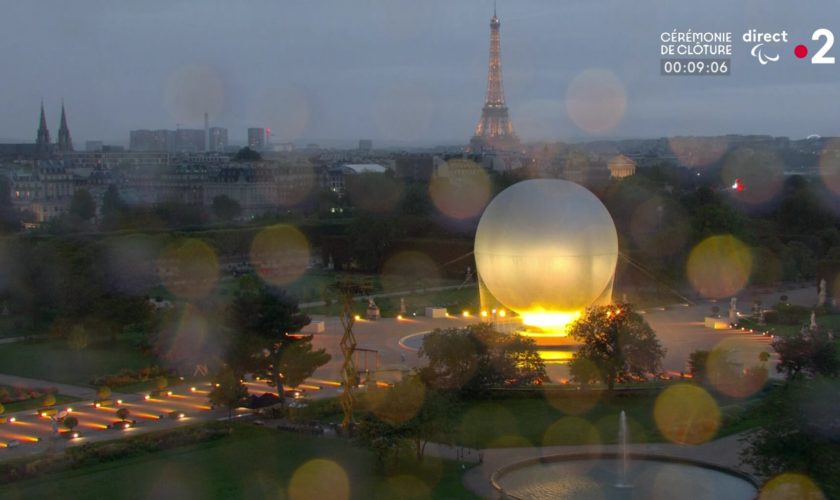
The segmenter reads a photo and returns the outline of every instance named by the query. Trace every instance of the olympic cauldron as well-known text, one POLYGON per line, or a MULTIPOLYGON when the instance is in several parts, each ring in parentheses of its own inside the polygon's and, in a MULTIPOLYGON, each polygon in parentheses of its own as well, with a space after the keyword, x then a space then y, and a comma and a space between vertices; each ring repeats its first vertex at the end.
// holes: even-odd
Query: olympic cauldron
POLYGON ((595 195, 580 185, 562 180, 539 179, 520 182, 504 190, 487 206, 477 229, 474 250, 479 279, 482 306, 485 310, 500 307, 509 309, 520 315, 526 328, 525 334, 537 337, 539 343, 552 344, 555 339, 566 337, 566 327, 590 305, 605 305, 611 303, 614 278, 618 255, 618 240, 614 223, 606 208, 595 195))

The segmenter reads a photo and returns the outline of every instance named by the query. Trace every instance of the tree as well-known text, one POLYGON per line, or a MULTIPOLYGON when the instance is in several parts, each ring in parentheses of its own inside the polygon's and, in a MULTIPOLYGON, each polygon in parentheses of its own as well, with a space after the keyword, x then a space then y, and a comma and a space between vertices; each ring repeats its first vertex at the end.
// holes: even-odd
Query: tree
POLYGON ((376 216, 365 213, 354 220, 347 229, 349 247, 352 260, 362 271, 379 273, 384 263, 387 254, 401 234, 399 226, 394 219, 380 216, 376 216))
POLYGON ((239 377, 230 369, 226 369, 217 376, 214 380, 214 386, 208 396, 210 404, 214 407, 227 407, 229 411, 229 421, 232 417, 232 411, 240 406, 244 399, 248 398, 248 390, 239 377))
POLYGON ((840 359, 838 359, 836 344, 829 334, 823 330, 811 331, 804 327, 797 334, 787 337, 779 337, 770 344, 779 355, 779 361, 776 367, 777 373, 784 373, 788 380, 793 380, 802 375, 810 377, 824 376, 829 377, 837 376, 840 372, 840 359))
POLYGON ((593 306, 588 308, 584 316, 572 324, 569 329, 569 336, 583 344, 569 364, 571 375, 576 382, 587 383, 595 381, 605 382, 611 392, 616 382, 645 381, 649 375, 658 376, 662 371, 662 361, 666 351, 662 347, 654 332, 641 315, 635 313, 629 304, 624 303, 610 306, 593 306))
POLYGON ((72 416, 67 416, 63 419, 63 423, 66 428, 72 432, 74 428, 78 426, 79 422, 77 418, 72 416))
POLYGON ((41 403, 43 406, 48 408, 56 403, 56 399, 54 395, 50 394, 47 394, 42 397, 41 403))
POLYGON ((691 353, 688 360, 689 372, 696 383, 703 385, 711 383, 718 383, 740 377, 735 359, 735 352, 723 349, 714 349, 710 351, 698 350, 691 353))
POLYGON ((395 468, 398 462, 400 450, 409 446, 408 442, 402 434, 401 429, 379 418, 372 413, 367 413, 361 419, 355 437, 355 444, 366 448, 375 454, 383 468, 386 467, 389 456, 393 455, 395 468))
POLYGON ((425 383, 446 390, 460 390, 463 395, 473 396, 485 388, 504 385, 526 385, 543 383, 549 380, 544 363, 539 354, 534 340, 517 334, 508 334, 496 331, 491 323, 481 323, 461 329, 436 329, 425 337, 417 356, 429 358, 427 365, 420 370, 420 376, 425 383))
POLYGON ((261 155, 256 151, 252 150, 250 147, 246 147, 239 150, 236 155, 235 158, 236 161, 243 161, 247 162, 254 161, 258 161, 262 159, 261 155))
POLYGON ((408 182, 405 187, 403 198, 399 208, 401 213, 408 216, 423 217, 429 216, 433 213, 434 207, 428 184, 420 182, 408 182))
POLYGON ((117 334, 121 332, 127 326, 146 322, 150 320, 153 311, 152 307, 144 297, 136 296, 121 296, 107 295, 98 299, 96 303, 97 307, 94 313, 97 318, 103 323, 104 330, 110 333, 110 338, 112 342, 117 342, 117 334))
POLYGON ((0 233, 4 234, 8 234, 20 231, 22 215, 14 206, 11 199, 11 184, 9 180, 6 176, 0 175, 0 233))
POLYGON ((358 436, 361 443, 379 456, 384 466, 388 456, 393 454, 396 466, 400 449, 413 448, 419 463, 423 461, 426 445, 430 442, 451 443, 457 428, 456 424, 459 411, 458 405, 451 395, 426 386, 418 375, 413 375, 402 380, 390 388, 371 387, 368 391, 368 402, 371 408, 371 413, 362 419, 358 436))
POLYGON ((119 189, 116 184, 110 184, 103 195, 103 202, 101 210, 103 217, 116 216, 123 212, 127 211, 128 207, 126 203, 120 198, 119 189))
POLYGON ((421 407, 414 417, 406 423, 406 437, 412 442, 418 462, 423 462, 426 445, 430 442, 445 444, 452 444, 457 427, 456 425, 459 409, 457 402, 451 395, 431 388, 427 390, 421 407))
POLYGON ((743 440, 747 445, 741 454, 742 462, 749 465, 761 476, 770 477, 783 473, 802 473, 814 480, 828 498, 840 498, 840 477, 836 469, 840 459, 840 420, 836 419, 840 411, 840 399, 836 396, 840 390, 837 379, 816 378, 791 381, 776 389, 760 400, 759 404, 752 412, 754 417, 761 422, 760 426, 748 434, 743 440))
POLYGON ((94 217, 96 213, 96 205, 90 192, 85 189, 75 191, 68 211, 72 214, 77 216, 84 221, 88 221, 94 217))
POLYGON ((80 325, 74 326, 72 331, 68 338, 68 342, 71 348, 75 350, 77 353, 79 364, 81 364, 81 350, 85 348, 89 345, 89 338, 84 326, 80 325))
POLYGON ((319 367, 326 363, 330 358, 324 349, 312 351, 312 335, 301 335, 297 333, 312 320, 307 315, 299 311, 297 299, 289 296, 284 289, 266 286, 256 291, 243 291, 231 304, 228 319, 229 325, 234 334, 234 343, 254 341, 259 350, 251 354, 252 358, 260 359, 264 357, 262 353, 268 351, 269 366, 263 364, 262 372, 271 385, 276 385, 278 397, 285 408, 284 385, 295 386, 311 375, 319 367))
POLYGON ((220 195, 213 198, 211 208, 214 215, 220 219, 228 221, 240 216, 242 212, 242 208, 238 201, 235 200, 226 195, 220 195))
POLYGON ((127 419, 130 414, 130 410, 128 408, 122 407, 124 408, 119 408, 116 412, 116 416, 123 422, 127 419))
POLYGON ((97 398, 102 399, 106 398, 111 394, 111 390, 106 386, 101 386, 96 389, 96 394, 97 398))
POLYGON ((689 354, 688 363, 689 373, 694 381, 699 384, 705 384, 707 381, 707 362, 709 357, 710 351, 704 350, 696 350, 689 354))

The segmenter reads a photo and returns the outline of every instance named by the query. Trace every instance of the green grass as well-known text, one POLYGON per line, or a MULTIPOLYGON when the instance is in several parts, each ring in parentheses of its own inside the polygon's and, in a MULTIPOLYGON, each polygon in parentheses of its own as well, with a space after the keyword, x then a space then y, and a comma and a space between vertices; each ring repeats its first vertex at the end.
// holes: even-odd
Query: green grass
POLYGON ((31 328, 32 324, 31 317, 27 317, 20 315, 12 315, 8 316, 0 316, 0 338, 6 338, 23 336, 31 328))
POLYGON ((18 342, 0 345, 0 373, 48 381, 84 386, 88 386, 93 377, 115 374, 125 368, 135 370, 150 366, 151 360, 132 346, 129 339, 123 338, 113 345, 109 340, 97 340, 81 351, 81 362, 75 351, 71 350, 66 341, 58 340, 46 340, 35 343, 18 342))
POLYGON ((336 498, 389 500, 398 498, 479 499, 467 491, 460 482, 463 472, 460 462, 442 461, 429 456, 421 465, 406 456, 394 475, 385 476, 373 455, 342 440, 323 438, 306 438, 280 431, 244 425, 236 425, 232 436, 221 440, 104 464, 15 483, 3 487, 2 497, 10 499, 59 498, 65 500, 118 498, 122 500, 142 500, 153 498, 247 500, 259 498, 289 499, 289 487, 295 472, 307 463, 316 473, 300 483, 302 487, 292 499, 303 498, 321 499, 336 498), (340 496, 340 473, 332 474, 323 469, 324 462, 310 462, 315 459, 329 460, 338 466, 330 470, 346 473, 350 496, 340 496))
MULTIPOLYGON (((757 332, 761 332, 766 331, 772 334, 782 336, 792 336, 799 332, 803 325, 810 325, 810 318, 803 320, 801 325, 791 325, 776 323, 770 323, 766 325, 758 325, 758 320, 751 318, 741 318, 740 323, 748 328, 753 328, 757 332)), ((816 321, 819 326, 828 328, 836 331, 840 331, 840 314, 827 314, 817 316, 816 321)), ((840 356, 840 342, 836 342, 838 358, 840 356)))
MULTIPOLYGON (((32 410, 42 408, 43 406, 41 402, 42 398, 38 398, 36 399, 30 399, 25 401, 3 404, 4 410, 3 416, 8 414, 32 410)), ((74 402, 81 400, 75 397, 58 394, 53 394, 56 401, 55 405, 61 405, 74 402)))
MULTIPOLYGON (((621 411, 625 411, 628 423, 628 441, 636 443, 667 442, 666 438, 659 431, 654 416, 654 406, 658 394, 617 394, 609 401, 605 391, 593 391, 586 393, 570 390, 571 394, 539 394, 501 399, 464 401, 457 419, 455 440, 458 445, 474 448, 494 448, 565 445, 614 444, 618 443, 618 430, 621 411)), ((747 419, 720 428, 714 438, 726 437, 754 427, 759 421, 747 419)), ((720 407, 741 403, 745 401, 710 392, 720 407)), ((336 414, 319 419, 327 423, 340 423, 344 415, 336 414)), ((357 421, 363 416, 364 412, 356 412, 357 421)), ((673 385, 684 382, 665 383, 673 385)))
MULTIPOLYGON (((471 287, 458 290, 447 290, 425 293, 421 292, 397 296, 378 298, 374 300, 380 308, 381 317, 395 317, 399 314, 400 298, 404 299, 407 316, 415 313, 419 316, 424 314, 425 307, 432 306, 446 307, 451 314, 461 314, 465 309, 476 313, 480 308, 479 293, 477 287, 471 287)), ((318 306, 302 309, 309 314, 325 314, 329 316, 338 316, 341 311, 341 303, 334 302, 330 307, 318 306)), ((354 307, 357 314, 364 316, 368 305, 367 301, 358 301, 354 307)))

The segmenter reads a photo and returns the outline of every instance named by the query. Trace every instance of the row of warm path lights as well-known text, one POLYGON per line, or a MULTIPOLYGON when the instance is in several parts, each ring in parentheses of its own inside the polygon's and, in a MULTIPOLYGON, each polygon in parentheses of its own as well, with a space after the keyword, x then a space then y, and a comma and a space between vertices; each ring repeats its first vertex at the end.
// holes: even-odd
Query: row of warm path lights
MULTIPOLYGON (((36 443, 43 439, 30 434, 49 433, 53 429, 51 420, 54 415, 58 417, 60 421, 71 415, 78 419, 78 429, 102 430, 113 429, 128 429, 137 424, 137 420, 116 420, 114 414, 122 407, 128 408, 130 416, 154 420, 164 419, 166 415, 154 414, 143 411, 142 405, 125 402, 121 399, 115 400, 98 400, 91 405, 92 411, 72 407, 56 408, 46 411, 35 412, 36 421, 28 421, 17 416, 5 418, 4 425, 0 426, 0 448, 13 447, 25 442, 36 443)), ((166 413, 170 418, 183 419, 187 416, 184 410, 177 409, 171 410, 167 409, 166 413)), ((73 439, 82 437, 80 432, 73 428, 72 435, 73 439)), ((183 398, 170 391, 166 391, 166 397, 183 398)), ((210 410, 209 406, 191 405, 196 408, 210 410)), ((155 401, 148 394, 144 399, 148 401, 155 401)))
MULTIPOLYGON (((499 311, 493 310, 490 314, 496 315, 497 313, 499 317, 506 317, 506 311, 502 310, 499 311)), ((465 318, 469 318, 471 315, 469 311, 463 311, 461 315, 465 318)), ((481 311, 480 315, 485 319, 488 315, 488 311, 481 311)), ((402 315, 398 315, 397 318, 399 320, 407 319, 402 315)), ((444 314, 446 317, 450 317, 448 312, 444 314)), ((357 320, 361 319, 357 314, 356 319, 357 320)), ((412 316, 416 316, 415 312, 412 316)))

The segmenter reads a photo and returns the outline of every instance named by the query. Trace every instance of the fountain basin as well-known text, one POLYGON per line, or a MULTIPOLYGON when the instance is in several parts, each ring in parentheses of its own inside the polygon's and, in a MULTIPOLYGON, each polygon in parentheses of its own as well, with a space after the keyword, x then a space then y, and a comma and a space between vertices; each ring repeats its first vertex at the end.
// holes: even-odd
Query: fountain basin
POLYGON ((621 471, 622 454, 603 453, 548 456, 521 461, 503 467, 492 473, 491 482, 497 490, 503 490, 510 498, 518 500, 644 500, 655 499, 703 500, 754 500, 758 495, 759 486, 757 480, 751 476, 732 469, 711 464, 678 458, 640 454, 628 454, 627 484, 622 484, 621 471))

